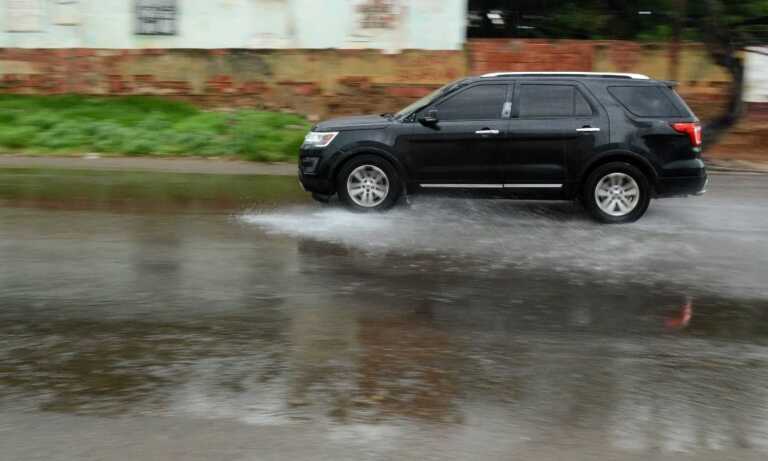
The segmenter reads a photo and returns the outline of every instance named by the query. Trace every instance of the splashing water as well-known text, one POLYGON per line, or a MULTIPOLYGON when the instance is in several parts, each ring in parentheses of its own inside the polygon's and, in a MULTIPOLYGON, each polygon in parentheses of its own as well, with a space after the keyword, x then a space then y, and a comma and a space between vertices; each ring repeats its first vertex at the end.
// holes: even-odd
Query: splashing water
POLYGON ((353 213, 340 208, 306 206, 259 213, 247 213, 239 217, 243 222, 259 226, 268 233, 287 235, 357 248, 373 254, 382 253, 403 255, 436 254, 450 258, 457 264, 481 264, 489 268, 513 267, 565 273, 570 277, 600 277, 608 282, 618 282, 631 278, 633 282, 673 281, 683 285, 716 290, 729 289, 751 296, 768 296, 768 279, 759 268, 768 266, 768 218, 754 205, 719 200, 673 199, 654 202, 646 217, 636 224, 613 226, 594 223, 575 205, 563 203, 464 200, 427 198, 386 213, 353 213))

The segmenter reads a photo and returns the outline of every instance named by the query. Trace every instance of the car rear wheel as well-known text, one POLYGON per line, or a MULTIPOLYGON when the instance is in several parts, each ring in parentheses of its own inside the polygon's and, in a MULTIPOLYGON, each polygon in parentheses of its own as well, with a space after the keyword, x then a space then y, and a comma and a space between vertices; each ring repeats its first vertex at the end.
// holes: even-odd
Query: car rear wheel
POLYGON ((400 195, 402 187, 396 170, 390 163, 380 157, 372 155, 364 155, 353 159, 343 166, 337 179, 337 188, 340 200, 349 208, 356 211, 381 211, 393 207, 400 195))
POLYGON ((592 172, 585 183, 582 197, 586 207, 592 216, 597 220, 604 223, 623 223, 634 222, 644 215, 650 202, 650 187, 647 177, 637 168, 629 163, 621 162, 613 162, 600 166, 592 172))

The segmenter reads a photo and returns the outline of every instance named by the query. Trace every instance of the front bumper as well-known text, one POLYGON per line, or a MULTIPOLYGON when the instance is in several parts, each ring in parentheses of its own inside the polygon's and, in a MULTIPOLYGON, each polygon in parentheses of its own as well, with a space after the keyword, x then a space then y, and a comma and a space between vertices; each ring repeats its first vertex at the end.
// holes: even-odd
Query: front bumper
POLYGON ((298 168, 298 179, 304 190, 313 194, 330 195, 335 194, 335 185, 332 176, 331 168, 332 158, 336 151, 328 148, 319 149, 302 147, 299 153, 298 168))
POLYGON ((300 170, 298 176, 300 184, 305 191, 319 194, 330 195, 334 193, 334 186, 331 180, 316 176, 304 174, 300 170))
POLYGON ((302 150, 300 154, 298 170, 298 178, 302 188, 306 191, 319 194, 329 195, 334 192, 334 187, 333 183, 329 178, 327 165, 324 164, 321 152, 313 151, 306 151, 302 150))

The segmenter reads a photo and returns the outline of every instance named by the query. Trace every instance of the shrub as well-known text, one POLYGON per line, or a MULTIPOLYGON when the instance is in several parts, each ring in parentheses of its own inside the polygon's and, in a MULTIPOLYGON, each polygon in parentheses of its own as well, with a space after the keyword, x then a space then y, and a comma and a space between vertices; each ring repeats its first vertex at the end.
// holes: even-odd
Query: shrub
POLYGON ((72 121, 57 124, 47 130, 40 132, 36 138, 35 145, 48 149, 55 150, 72 149, 87 145, 89 140, 82 124, 72 121))
POLYGON ((112 122, 97 122, 88 125, 85 131, 90 138, 90 145, 93 151, 104 153, 118 153, 126 142, 133 134, 132 130, 112 122))
POLYGON ((20 125, 35 127, 44 130, 50 129, 51 128, 64 120, 62 116, 50 110, 45 110, 41 111, 38 111, 18 116, 16 123, 20 125))
POLYGON ((38 130, 33 127, 15 127, 11 126, 0 129, 0 145, 5 147, 14 149, 23 148, 34 144, 38 130))
POLYGON ((252 160, 275 161, 295 158, 304 135, 309 125, 302 117, 292 114, 247 110, 242 110, 235 113, 205 112, 185 103, 150 97, 86 97, 74 95, 48 96, 0 95, 0 145, 9 148, 37 152, 90 150, 128 155, 235 155, 252 160))
POLYGON ((148 155, 154 152, 156 148, 156 141, 150 137, 135 136, 137 137, 132 137, 126 140, 122 145, 119 152, 126 155, 136 156, 143 155, 148 155))

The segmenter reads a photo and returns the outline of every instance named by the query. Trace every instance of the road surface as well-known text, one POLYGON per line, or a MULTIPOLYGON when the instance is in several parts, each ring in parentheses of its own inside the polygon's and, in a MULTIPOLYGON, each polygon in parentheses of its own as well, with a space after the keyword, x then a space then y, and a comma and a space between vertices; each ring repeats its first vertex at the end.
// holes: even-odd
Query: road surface
POLYGON ((237 211, 170 212, 111 211, 99 208, 35 205, 6 202, 0 216, 0 460, 43 460, 512 459, 538 460, 767 459, 768 448, 768 176, 717 175, 706 197, 655 201, 641 222, 624 226, 597 226, 570 204, 423 198, 385 215, 361 215, 313 204, 258 205, 237 211))

